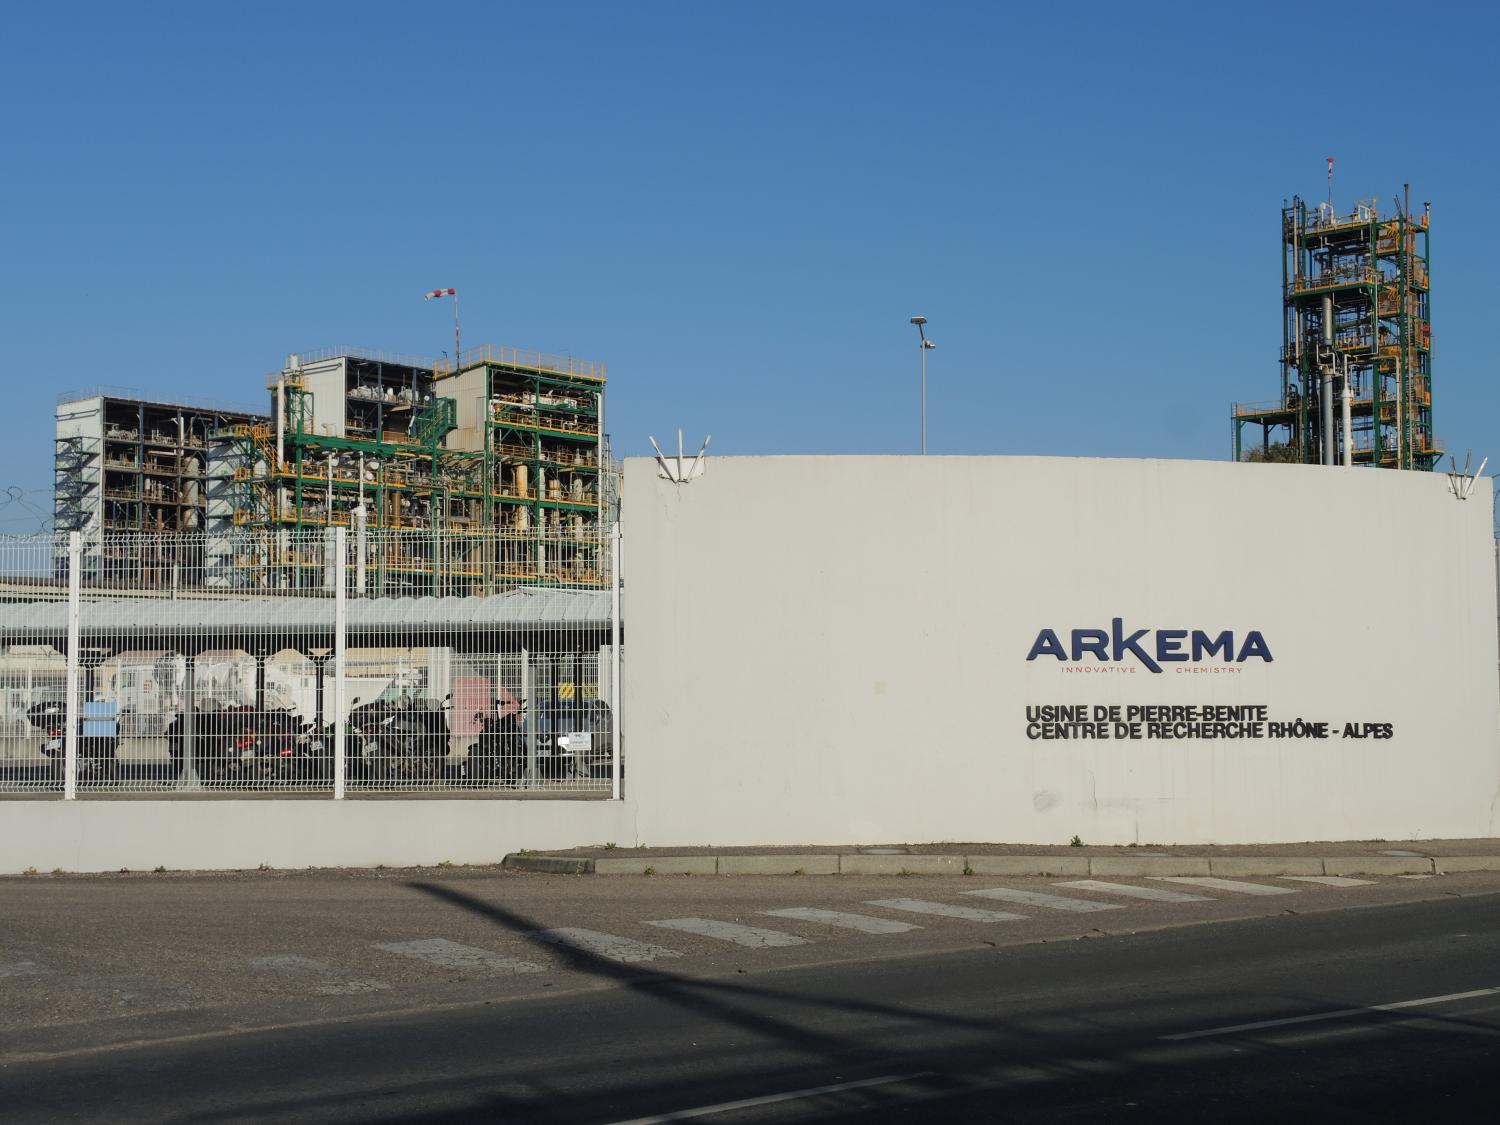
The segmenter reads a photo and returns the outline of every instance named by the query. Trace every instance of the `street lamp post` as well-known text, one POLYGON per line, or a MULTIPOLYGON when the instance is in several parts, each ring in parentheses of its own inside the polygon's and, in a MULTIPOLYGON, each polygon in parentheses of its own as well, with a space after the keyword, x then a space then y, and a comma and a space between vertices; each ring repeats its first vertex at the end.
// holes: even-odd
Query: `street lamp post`
POLYGON ((921 452, 924 457, 927 453, 926 380, 926 352, 937 345, 925 337, 924 327, 928 319, 923 316, 912 316, 909 321, 919 329, 921 420, 921 452))
POLYGON ((459 298, 455 288, 439 288, 424 294, 424 300, 429 300, 452 296, 455 314, 454 323, 455 344, 453 357, 455 374, 461 369, 460 358, 461 339, 460 334, 459 305, 459 298))

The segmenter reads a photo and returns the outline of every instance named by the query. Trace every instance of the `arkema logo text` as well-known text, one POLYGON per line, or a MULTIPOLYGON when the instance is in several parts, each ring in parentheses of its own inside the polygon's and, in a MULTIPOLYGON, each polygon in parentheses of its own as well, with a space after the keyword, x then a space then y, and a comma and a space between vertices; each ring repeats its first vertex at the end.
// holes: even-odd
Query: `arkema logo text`
POLYGON ((1100 663, 1121 662, 1132 656, 1153 673, 1162 673, 1162 663, 1187 662, 1197 663, 1216 659, 1224 663, 1242 663, 1254 657, 1268 663, 1274 659, 1261 631, 1247 631, 1238 643, 1233 630, 1214 632, 1202 630, 1141 628, 1127 633, 1122 618, 1113 618, 1109 629, 1074 629, 1069 632, 1069 644, 1065 647, 1056 630, 1046 629, 1040 631, 1027 656, 1028 662, 1049 655, 1062 662, 1082 661, 1087 654, 1100 663))

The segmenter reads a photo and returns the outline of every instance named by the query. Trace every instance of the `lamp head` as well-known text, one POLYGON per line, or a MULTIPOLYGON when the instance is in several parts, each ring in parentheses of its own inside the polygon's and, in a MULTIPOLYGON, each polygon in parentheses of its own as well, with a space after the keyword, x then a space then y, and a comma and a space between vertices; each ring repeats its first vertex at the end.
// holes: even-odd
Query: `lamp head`
POLYGON ((924 325, 928 322, 926 317, 922 316, 912 316, 909 321, 915 325, 920 326, 924 325))

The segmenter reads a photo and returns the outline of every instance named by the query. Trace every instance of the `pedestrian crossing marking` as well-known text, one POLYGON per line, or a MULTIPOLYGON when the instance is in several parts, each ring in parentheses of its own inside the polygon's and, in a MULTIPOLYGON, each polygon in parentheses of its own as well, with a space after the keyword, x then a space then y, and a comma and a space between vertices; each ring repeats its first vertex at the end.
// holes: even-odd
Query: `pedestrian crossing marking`
POLYGON ((1119 909, 1123 908, 1121 904, 1078 899, 1036 892, 1003 888, 967 890, 963 894, 1041 908, 1083 913, 1119 909))
POLYGON ((1297 893, 1296 889, 1213 877, 1151 877, 1165 881, 1251 895, 1276 895, 1297 893))
POLYGON ((1374 881, 1347 877, 1333 876, 1294 876, 1281 876, 1286 879, 1338 887, 1347 887, 1369 885, 1373 885, 1374 881))
POLYGON ((895 920, 839 911, 814 908, 795 907, 764 911, 766 915, 824 924, 871 934, 886 934, 904 932, 922 928, 918 925, 895 920))
POLYGON ((495 974, 509 973, 514 974, 545 971, 543 966, 506 956, 490 950, 469 946, 439 938, 432 938, 400 942, 375 944, 375 948, 445 968, 478 971, 495 974))
POLYGON ((704 936, 751 948, 785 947, 806 944, 805 939, 784 932, 699 917, 682 918, 648 921, 647 925, 704 936))
POLYGON ((252 971, 277 974, 312 980, 311 990, 320 995, 350 995, 387 990, 390 986, 379 980, 343 976, 342 971, 317 960, 293 954, 280 954, 252 958, 248 963, 252 971))
POLYGON ((525 936, 547 943, 581 951, 605 959, 621 963, 635 963, 682 956, 678 952, 667 948, 607 933, 580 928, 566 927, 528 932, 525 936))
POLYGON ((865 904, 896 910, 985 923, 1018 920, 1025 920, 1028 916, 1007 912, 995 911, 907 898, 868 900, 865 904))
POLYGON ((1076 880, 1056 883, 1056 886, 1136 898, 1149 901, 1175 903, 1214 901, 1210 897, 1185 893, 1161 888, 1115 883, 1097 880, 1076 880))

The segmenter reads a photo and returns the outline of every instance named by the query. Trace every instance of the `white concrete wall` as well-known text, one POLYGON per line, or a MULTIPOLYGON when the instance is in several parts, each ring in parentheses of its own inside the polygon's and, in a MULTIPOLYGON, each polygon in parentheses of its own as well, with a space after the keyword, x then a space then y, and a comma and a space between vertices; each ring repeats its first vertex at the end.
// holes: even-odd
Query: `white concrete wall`
POLYGON ((719 458, 690 486, 657 479, 654 461, 626 462, 626 801, 484 800, 11 800, 0 805, 0 871, 232 868, 495 862, 508 851, 613 843, 650 845, 941 842, 1217 843, 1496 835, 1500 829, 1500 691, 1497 687, 1496 576, 1489 482, 1458 502, 1443 475, 1191 462, 1016 458, 719 458), (1041 741, 1026 738, 1028 705, 1265 705, 1272 720, 1335 723, 1331 739, 1041 741), (1155 674, 1133 659, 1102 665, 1026 658, 1041 629, 1107 628, 1115 616, 1134 629, 1259 630, 1275 659, 1171 664, 1155 674), (1344 723, 1391 723, 1389 740, 1339 738, 1344 723))
POLYGON ((627 641, 624 728, 640 837, 653 845, 974 841, 1126 843, 1248 842, 1490 835, 1500 831, 1500 700, 1496 685, 1495 578, 1489 482, 1458 502, 1443 475, 1169 461, 1018 458, 819 458, 711 459, 706 476, 686 486, 659 479, 651 460, 626 462, 627 641), (1026 738, 1026 707, 1049 704, 1264 704, 1271 720, 1333 722, 1333 739, 1036 741, 1026 738), (1168 665, 1156 675, 1132 659, 1087 673, 1048 657, 1026 660, 1040 629, 1108 628, 1114 616, 1135 628, 1261 631, 1275 660, 1168 665), (1345 723, 1392 723, 1390 740, 1339 738, 1345 723))
POLYGON ((594 800, 240 800, 105 800, 10 800, 0 806, 0 874, 60 869, 72 872, 167 869, 253 869, 262 864, 277 868, 491 863, 521 848, 540 850, 613 842, 627 845, 634 840, 634 808, 629 803, 594 800))
POLYGON ((301 368, 304 388, 312 395, 313 420, 311 429, 315 434, 343 438, 346 431, 346 360, 341 357, 306 364, 301 368))
POLYGON ((484 426, 486 419, 488 398, 487 389, 489 368, 485 366, 479 366, 450 377, 437 380, 434 389, 436 396, 454 399, 456 406, 455 414, 456 428, 449 435, 445 443, 446 448, 454 450, 480 451, 484 449, 484 426))

